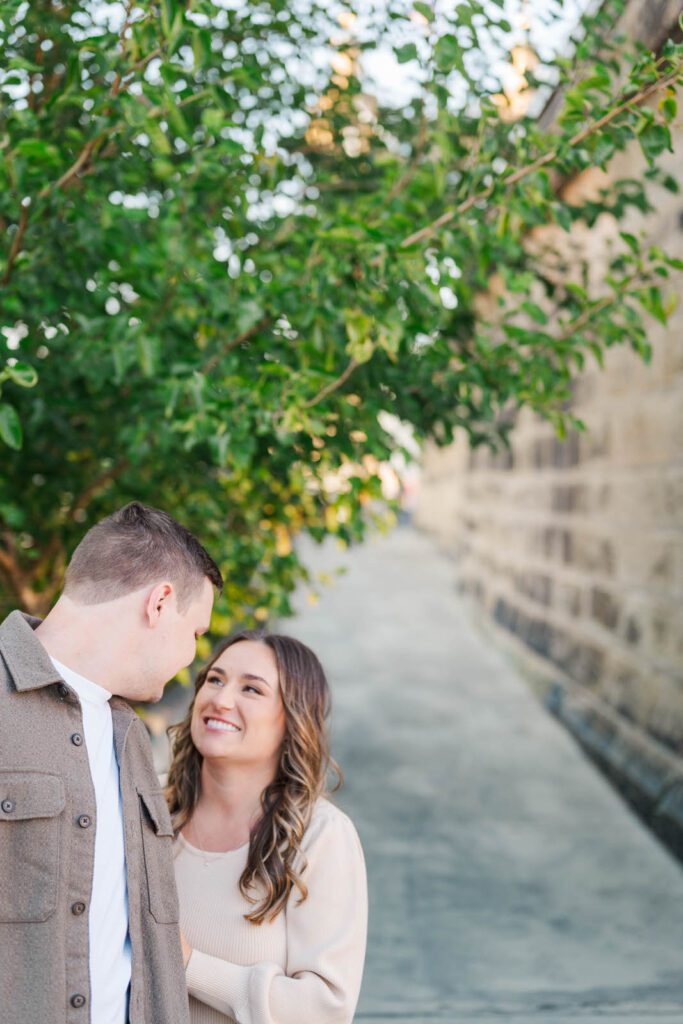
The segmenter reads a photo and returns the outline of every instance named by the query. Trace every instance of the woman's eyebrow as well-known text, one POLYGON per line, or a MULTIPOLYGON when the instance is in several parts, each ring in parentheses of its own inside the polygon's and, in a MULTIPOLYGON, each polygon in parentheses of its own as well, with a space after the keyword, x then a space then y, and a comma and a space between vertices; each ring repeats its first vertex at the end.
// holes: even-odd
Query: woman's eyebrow
POLYGON ((253 681, 259 681, 267 686, 272 689, 272 685, 266 680, 264 678, 252 673, 243 673, 241 677, 243 679, 253 681))
POLYGON ((223 678, 227 678, 226 674, 220 667, 212 666, 209 670, 209 674, 213 673, 221 675, 223 678))

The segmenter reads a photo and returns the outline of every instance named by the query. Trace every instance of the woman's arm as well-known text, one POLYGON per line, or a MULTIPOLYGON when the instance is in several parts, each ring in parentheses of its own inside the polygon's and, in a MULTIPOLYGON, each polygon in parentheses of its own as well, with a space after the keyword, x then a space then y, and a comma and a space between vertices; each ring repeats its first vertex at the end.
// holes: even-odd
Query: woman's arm
POLYGON ((303 878, 308 888, 308 897, 302 904, 297 903, 298 891, 294 890, 286 911, 288 970, 267 962, 241 967, 193 949, 187 966, 186 976, 190 995, 243 1024, 351 1024, 359 993, 365 952, 367 921, 367 892, 364 860, 357 833, 348 818, 340 813, 325 811, 310 827, 302 851, 308 863, 303 878))

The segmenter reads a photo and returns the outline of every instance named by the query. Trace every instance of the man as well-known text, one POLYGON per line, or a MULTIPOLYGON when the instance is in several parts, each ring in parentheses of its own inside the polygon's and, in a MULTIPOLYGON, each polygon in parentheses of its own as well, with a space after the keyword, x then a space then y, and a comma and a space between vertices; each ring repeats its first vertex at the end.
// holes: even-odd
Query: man
POLYGON ((208 630, 215 591, 223 586, 218 567, 194 537, 166 513, 134 502, 95 525, 78 545, 67 570, 63 593, 42 623, 15 610, 0 626, 0 1020, 4 1024, 187 1024, 188 1006, 179 937, 178 910, 171 855, 172 829, 165 801, 152 765, 150 742, 143 724, 124 699, 159 701, 166 682, 194 659, 196 638, 208 630))

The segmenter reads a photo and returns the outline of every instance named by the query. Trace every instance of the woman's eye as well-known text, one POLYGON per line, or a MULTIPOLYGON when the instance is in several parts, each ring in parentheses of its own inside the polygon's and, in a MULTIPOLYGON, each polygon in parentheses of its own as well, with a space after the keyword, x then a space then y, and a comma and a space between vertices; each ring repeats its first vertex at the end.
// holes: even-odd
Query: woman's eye
POLYGON ((222 685, 223 681, 220 677, 213 675, 215 676, 207 676, 207 682, 214 684, 222 685))
POLYGON ((260 695, 261 691, 256 687, 251 685, 246 685, 244 689, 245 689, 245 692, 251 691, 252 692, 260 695))

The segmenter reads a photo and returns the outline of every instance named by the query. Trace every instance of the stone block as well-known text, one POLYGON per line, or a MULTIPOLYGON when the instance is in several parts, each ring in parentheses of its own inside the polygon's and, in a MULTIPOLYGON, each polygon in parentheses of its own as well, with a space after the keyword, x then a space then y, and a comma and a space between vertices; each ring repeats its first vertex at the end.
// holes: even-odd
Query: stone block
POLYGON ((641 639, 642 633, 642 629, 636 618, 632 616, 627 617, 624 632, 624 637, 627 643, 633 646, 637 646, 641 639))
POLYGON ((580 513, 584 514, 589 511, 588 485, 581 483, 572 484, 557 484, 552 488, 551 497, 551 508, 553 512, 570 513, 580 513))
POLYGON ((615 546, 613 541, 603 536, 591 534, 583 531, 573 530, 564 544, 563 560, 566 564, 574 566, 596 576, 601 576, 606 579, 612 578, 615 573, 616 563, 615 546))
POLYGON ((631 530, 614 534, 614 542, 619 551, 619 581, 623 587, 631 586, 640 589, 646 588, 652 593, 666 594, 670 591, 680 591, 683 587, 683 536, 658 536, 646 530, 631 530))
POLYGON ((561 582, 556 585, 556 606, 558 610, 574 618, 576 618, 581 615, 582 607, 582 593, 581 588, 577 585, 565 582, 561 582))
POLYGON ((621 609, 620 602, 608 591, 598 587, 593 587, 590 596, 591 614, 594 619, 607 629, 611 630, 615 630, 619 621, 621 609))
POLYGON ((643 394, 636 391, 625 401, 615 426, 613 442, 613 458, 616 465, 631 467, 659 465, 664 466, 670 462, 675 462, 680 455, 683 432, 683 406, 680 391, 671 389, 648 394, 643 394))
POLYGON ((553 579, 545 573, 526 571, 515 573, 514 586, 517 591, 535 602, 545 606, 552 605, 553 579))

